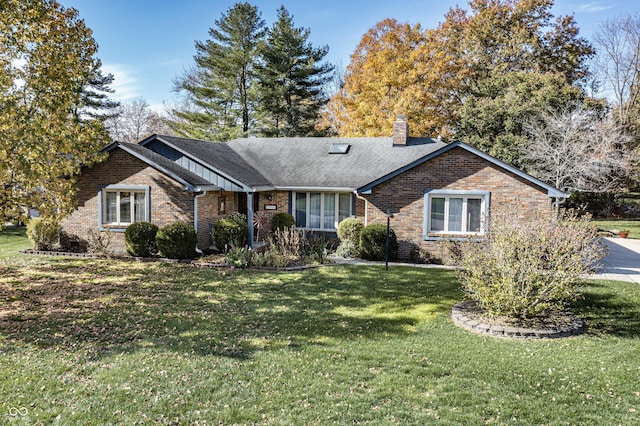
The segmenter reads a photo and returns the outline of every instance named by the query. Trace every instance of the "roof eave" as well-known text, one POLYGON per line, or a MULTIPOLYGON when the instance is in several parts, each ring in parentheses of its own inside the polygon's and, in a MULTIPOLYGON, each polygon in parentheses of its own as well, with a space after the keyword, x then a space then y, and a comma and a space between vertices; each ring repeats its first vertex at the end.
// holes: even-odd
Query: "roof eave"
POLYGON ((356 189, 357 193, 364 193, 370 191, 376 186, 398 175, 438 156, 454 148, 459 147, 480 157, 491 163, 508 171, 546 190, 549 197, 556 198, 568 198, 567 194, 552 186, 547 184, 540 180, 506 163, 467 144, 460 141, 456 141, 441 148, 417 160, 412 162, 401 168, 363 186, 356 189))

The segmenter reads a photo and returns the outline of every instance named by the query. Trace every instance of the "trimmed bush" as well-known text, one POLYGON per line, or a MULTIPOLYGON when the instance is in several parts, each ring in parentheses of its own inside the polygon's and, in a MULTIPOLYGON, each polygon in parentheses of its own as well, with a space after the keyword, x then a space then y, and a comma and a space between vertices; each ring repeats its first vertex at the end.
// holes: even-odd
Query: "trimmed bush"
POLYGON ((195 250, 197 242, 197 236, 193 227, 184 223, 179 222, 164 226, 158 230, 156 237, 156 243, 159 253, 164 257, 175 259, 185 259, 195 257, 196 253, 195 250))
POLYGON ((41 218, 33 218, 29 220, 26 231, 28 238, 33 244, 34 250, 52 250, 57 243, 59 242, 61 227, 57 220, 46 218, 39 217, 41 218))
POLYGON ((341 241, 337 250, 337 254, 343 257, 350 258, 359 256, 358 250, 359 248, 360 235, 364 227, 363 223, 359 220, 355 218, 346 218, 338 224, 337 235, 340 241, 341 241))
MULTIPOLYGON (((372 260, 384 260, 386 251, 386 237, 387 229, 386 224, 378 223, 376 224, 371 224, 363 228, 360 237, 359 245, 360 255, 363 259, 372 260)), ((398 252, 398 244, 396 235, 392 228, 390 229, 389 236, 389 260, 397 260, 398 252)))
POLYGON ((158 230, 158 226, 148 222, 137 222, 128 226, 125 232, 124 239, 126 250, 130 255, 138 257, 149 257, 157 252, 156 243, 156 237, 158 230))
POLYGON ((278 213, 273 216, 271 224, 271 231, 274 233, 279 230, 283 230, 286 228, 290 228, 295 225, 295 221, 293 216, 287 213, 278 213))
POLYGON ((248 228, 245 215, 245 222, 241 221, 241 217, 236 216, 236 217, 223 218, 216 221, 212 228, 211 234, 213 242, 219 252, 225 253, 233 247, 244 247, 248 242, 248 228))

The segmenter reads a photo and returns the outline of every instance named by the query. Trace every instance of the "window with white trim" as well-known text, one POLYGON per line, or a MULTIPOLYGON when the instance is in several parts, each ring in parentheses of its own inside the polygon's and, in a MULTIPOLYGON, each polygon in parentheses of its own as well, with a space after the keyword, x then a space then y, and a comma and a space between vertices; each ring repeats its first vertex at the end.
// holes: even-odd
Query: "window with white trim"
POLYGON ((293 206, 295 222, 297 228, 301 228, 326 231, 336 231, 338 223, 352 214, 351 197, 350 193, 308 192, 295 192, 292 194, 293 200, 293 206))
POLYGON ((149 221, 150 217, 149 212, 149 187, 143 186, 131 186, 127 187, 111 186, 107 186, 101 190, 100 202, 101 221, 100 225, 108 227, 125 227, 132 223, 138 222, 149 221))
POLYGON ((456 191, 434 190, 425 193, 425 200, 424 237, 428 238, 446 235, 461 236, 482 235, 486 230, 486 220, 488 216, 489 200, 489 191, 456 191))

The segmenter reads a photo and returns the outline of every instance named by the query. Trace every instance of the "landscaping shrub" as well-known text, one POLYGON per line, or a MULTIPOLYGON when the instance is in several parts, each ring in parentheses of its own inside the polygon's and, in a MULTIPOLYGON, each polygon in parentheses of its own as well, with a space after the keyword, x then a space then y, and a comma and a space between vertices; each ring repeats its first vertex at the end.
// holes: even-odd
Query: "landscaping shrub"
POLYGON ((277 229, 272 237, 269 238, 269 248, 274 250, 290 261, 297 261, 303 257, 304 253, 304 231, 295 229, 294 227, 286 227, 281 229, 277 229))
POLYGON ((107 228, 103 231, 96 229, 90 229, 87 234, 87 252, 102 255, 108 257, 112 255, 111 244, 113 237, 113 232, 107 228))
MULTIPOLYGON (((369 260, 385 260, 387 225, 379 223, 377 224, 371 224, 364 227, 360 235, 359 248, 361 258, 369 260)), ((389 236, 389 260, 397 260, 398 252, 398 244, 396 235, 392 228, 390 229, 389 236)))
POLYGON ((337 231, 337 235, 340 241, 340 243, 336 251, 337 255, 347 258, 354 258, 359 256, 359 247, 360 235, 364 227, 363 223, 359 220, 355 218, 346 218, 339 223, 337 231))
POLYGON ((359 256, 358 245, 354 244, 351 240, 344 240, 346 241, 341 241, 336 250, 336 255, 341 257, 348 258, 355 258, 359 256))
POLYGON ((244 247, 248 242, 248 226, 246 222, 246 215, 244 222, 240 216, 236 215, 220 219, 213 225, 211 233, 213 242, 219 252, 224 253, 234 247, 244 247))
POLYGON ((156 237, 156 243, 159 253, 164 257, 175 259, 185 259, 195 257, 195 250, 197 242, 197 236, 193 227, 184 223, 179 222, 164 226, 158 230, 156 237))
POLYGON ((49 218, 33 218, 28 221, 26 232, 29 239, 32 243, 35 250, 52 250, 57 243, 59 242, 61 227, 57 220, 49 218))
POLYGON ((292 227, 296 224, 293 216, 287 213, 278 213, 273 216, 271 223, 271 231, 274 233, 279 230, 292 227))
POLYGON ((337 235, 341 242, 344 241, 350 241, 357 245, 360 239, 360 235, 364 227, 363 223, 359 219, 353 218, 346 218, 338 224, 337 235))
POLYGON ((156 237, 158 230, 158 226, 148 222, 137 222, 128 226, 125 232, 124 239, 126 250, 130 255, 138 257, 149 257, 157 252, 156 243, 156 237))
POLYGON ((242 246, 240 247, 233 247, 227 251, 224 260, 227 265, 237 268, 245 268, 252 265, 253 256, 252 249, 246 246, 242 246))
POLYGON ((558 219, 553 225, 543 218, 529 218, 524 226, 518 221, 516 215, 503 212, 495 212, 492 216, 488 234, 486 239, 459 245, 458 263, 462 268, 459 276, 465 294, 492 315, 500 315, 523 319, 543 315, 563 308, 577 296, 582 276, 594 271, 599 260, 604 256, 606 249, 595 228, 588 223, 588 217, 580 219, 572 215, 558 219))

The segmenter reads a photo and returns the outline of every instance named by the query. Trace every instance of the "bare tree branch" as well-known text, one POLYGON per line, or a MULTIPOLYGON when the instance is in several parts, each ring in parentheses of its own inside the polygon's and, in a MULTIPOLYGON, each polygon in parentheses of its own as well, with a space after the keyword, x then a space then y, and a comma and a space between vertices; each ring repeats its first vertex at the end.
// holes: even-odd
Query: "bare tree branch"
POLYGON ((607 192, 619 187, 628 175, 632 156, 626 146, 630 139, 623 131, 621 126, 617 124, 610 118, 601 118, 597 112, 579 105, 568 107, 562 111, 550 111, 525 123, 524 128, 530 138, 530 142, 522 149, 523 158, 527 161, 532 174, 564 191, 578 191, 607 192))

